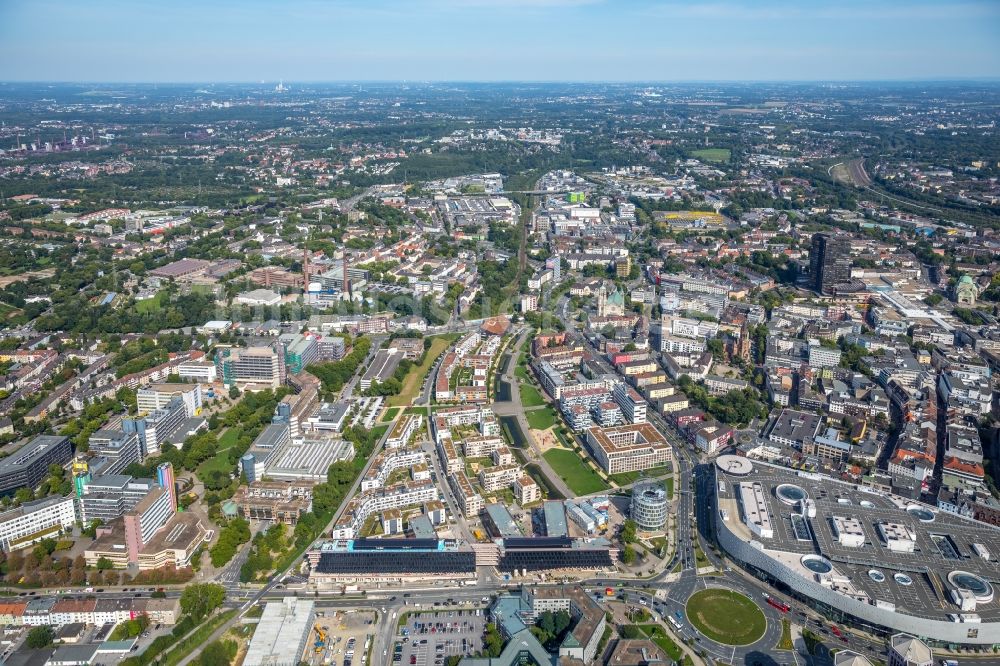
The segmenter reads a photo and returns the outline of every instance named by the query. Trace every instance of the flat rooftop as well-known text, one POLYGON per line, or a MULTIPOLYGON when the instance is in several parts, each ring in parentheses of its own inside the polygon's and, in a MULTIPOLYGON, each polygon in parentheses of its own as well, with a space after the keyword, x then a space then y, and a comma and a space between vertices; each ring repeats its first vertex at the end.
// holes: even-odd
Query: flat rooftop
POLYGON ((599 427, 592 427, 588 431, 608 455, 616 454, 647 449, 658 449, 669 446, 667 440, 652 424, 643 422, 603 428, 599 427))
MULTIPOLYGON (((802 556, 812 555, 812 564, 825 559, 832 566, 831 577, 840 577, 844 594, 865 596, 872 600, 894 604, 896 612, 948 620, 948 615, 962 612, 948 599, 949 574, 962 570, 1000 587, 996 554, 1000 553, 1000 529, 894 495, 881 493, 820 475, 809 474, 753 461, 751 469, 723 464, 716 465, 718 509, 729 512, 726 527, 746 540, 760 543, 763 551, 811 581, 817 576, 816 569, 803 565, 802 556), (740 502, 740 484, 759 484, 763 492, 753 497, 766 507, 774 538, 761 540, 743 521, 744 514, 740 502), (914 552, 891 550, 882 533, 884 528, 892 535, 916 535, 914 552), (860 546, 842 545, 834 529, 837 523, 849 533, 860 530, 864 538, 860 546), (788 502, 804 490, 804 499, 815 505, 815 516, 803 515, 801 502, 788 502), (814 539, 799 539, 794 529, 804 518, 814 539), (992 560, 984 560, 975 553, 971 544, 981 544, 991 553, 992 560), (910 579, 910 584, 899 583, 893 576, 901 573, 910 579), (782 485, 781 497, 775 492, 782 485)), ((1000 622, 1000 598, 978 604, 975 612, 985 622, 1000 622)))
POLYGON ((379 350, 362 377, 362 382, 369 382, 374 381, 383 382, 389 379, 405 356, 402 352, 391 352, 387 350, 379 350))
POLYGON ((290 664, 299 662, 301 655, 290 654, 290 646, 297 645, 303 634, 311 631, 314 618, 313 601, 288 597, 279 602, 270 602, 266 605, 249 646, 243 663, 247 666, 262 666, 266 664, 290 664))

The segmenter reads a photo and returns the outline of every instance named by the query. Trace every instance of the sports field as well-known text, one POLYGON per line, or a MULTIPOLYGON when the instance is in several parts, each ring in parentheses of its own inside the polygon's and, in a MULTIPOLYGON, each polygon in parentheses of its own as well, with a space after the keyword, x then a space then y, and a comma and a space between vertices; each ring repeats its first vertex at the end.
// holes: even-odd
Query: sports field
POLYGON ((719 588, 709 588, 697 592, 689 597, 686 608, 688 618, 694 627, 711 640, 728 645, 750 645, 761 639, 766 630, 766 619, 760 608, 748 597, 736 592, 719 588))
POLYGON ((136 302, 135 307, 137 313, 142 314, 149 314, 159 311, 167 300, 168 296, 167 291, 160 291, 152 298, 136 302))
POLYGON ((731 152, 729 149, 717 148, 707 148, 698 150, 692 151, 691 155, 697 159, 709 162, 721 163, 728 162, 730 159, 731 152))

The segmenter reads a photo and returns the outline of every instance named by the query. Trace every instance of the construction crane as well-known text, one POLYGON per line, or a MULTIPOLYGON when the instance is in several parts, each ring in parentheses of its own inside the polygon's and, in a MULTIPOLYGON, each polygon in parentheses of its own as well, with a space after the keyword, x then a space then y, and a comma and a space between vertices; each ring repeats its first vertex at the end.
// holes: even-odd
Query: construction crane
POLYGON ((317 653, 322 653, 327 641, 327 633, 318 625, 314 625, 314 630, 317 636, 317 639, 314 644, 315 652, 317 653))

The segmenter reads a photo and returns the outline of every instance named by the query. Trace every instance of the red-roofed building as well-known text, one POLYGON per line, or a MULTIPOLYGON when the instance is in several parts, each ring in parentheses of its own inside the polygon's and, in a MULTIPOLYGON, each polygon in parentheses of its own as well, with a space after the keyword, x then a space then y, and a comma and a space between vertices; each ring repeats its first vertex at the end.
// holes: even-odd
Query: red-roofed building
POLYGON ((486 319, 481 325, 481 330, 484 334, 497 336, 501 336, 507 333, 511 325, 510 320, 504 316, 499 316, 486 319))

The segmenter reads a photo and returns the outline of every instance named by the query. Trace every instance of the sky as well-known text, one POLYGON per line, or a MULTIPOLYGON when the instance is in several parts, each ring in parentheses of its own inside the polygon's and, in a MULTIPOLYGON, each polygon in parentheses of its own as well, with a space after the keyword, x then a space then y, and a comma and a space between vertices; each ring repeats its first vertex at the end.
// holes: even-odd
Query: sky
POLYGON ((746 81, 914 80, 1000 77, 1000 0, 706 0, 155 0, 0 0, 0 81, 170 82, 283 81, 746 81))

